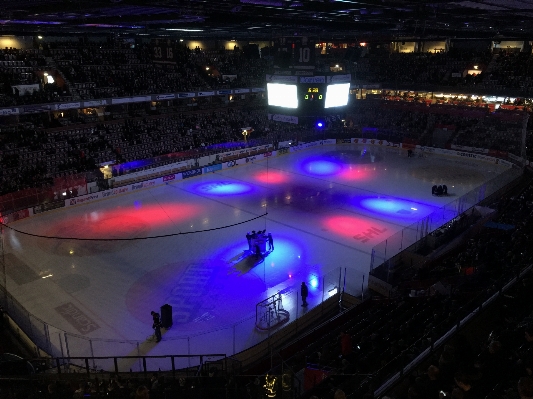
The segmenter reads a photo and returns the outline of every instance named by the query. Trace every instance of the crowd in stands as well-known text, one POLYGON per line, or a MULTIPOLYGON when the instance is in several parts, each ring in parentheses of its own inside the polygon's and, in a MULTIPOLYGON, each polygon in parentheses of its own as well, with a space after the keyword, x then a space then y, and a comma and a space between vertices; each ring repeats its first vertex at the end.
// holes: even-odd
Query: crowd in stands
MULTIPOLYGON (((263 86, 265 74, 270 66, 269 57, 259 57, 259 53, 244 51, 236 46, 234 50, 213 50, 189 49, 179 43, 171 43, 173 62, 159 62, 154 55, 154 45, 146 43, 130 43, 116 40, 98 41, 83 40, 79 41, 69 41, 41 42, 38 49, 5 49, 0 54, 0 77, 3 84, 0 106, 8 106, 56 101, 85 100, 124 96, 243 87, 263 86), (11 87, 19 84, 37 84, 39 89, 18 93, 11 87), (45 71, 55 78, 55 83, 48 83, 43 76, 45 71)), ((503 87, 528 89, 530 85, 529 56, 524 53, 514 52, 493 54, 488 50, 477 51, 453 48, 446 52, 407 53, 371 52, 358 59, 353 70, 355 79, 367 82, 417 84, 438 84, 446 86, 464 86, 503 87), (477 65, 483 72, 476 75, 465 75, 464 71, 477 65)))
POLYGON ((516 398, 525 399, 533 397, 533 327, 532 286, 531 273, 501 299, 497 305, 484 337, 475 341, 472 336, 460 335, 447 344, 429 361, 430 365, 424 364, 428 371, 420 370, 412 374, 406 384, 396 390, 395 394, 390 396, 396 399, 404 398, 409 399, 421 398, 436 399, 440 397, 463 398, 512 399, 516 398))
POLYGON ((354 112, 349 115, 351 125, 361 137, 396 142, 402 142, 406 140, 413 140, 418 144, 445 148, 449 148, 454 145, 494 150, 516 154, 520 154, 522 146, 522 133, 525 114, 521 112, 501 110, 491 113, 485 108, 418 103, 381 101, 370 100, 358 102, 354 112))
POLYGON ((238 49, 232 50, 213 50, 189 49, 181 44, 174 43, 170 48, 172 52, 172 62, 160 62, 154 55, 154 46, 146 43, 131 44, 115 40, 103 41, 60 41, 40 44, 38 49, 10 49, 0 50, 0 81, 3 85, 0 95, 0 106, 9 106, 66 101, 72 101, 164 93, 189 92, 239 87, 263 87, 268 64, 268 60, 259 57, 259 53, 251 55, 238 49), (55 80, 50 84, 45 73, 55 80), (21 85, 32 86, 24 89, 14 87, 21 85))
POLYGON ((371 83, 394 84, 451 87, 466 89, 483 89, 501 92, 507 90, 512 90, 522 96, 530 96, 533 92, 533 58, 530 51, 520 51, 520 49, 498 49, 492 52, 488 49, 484 50, 463 49, 452 47, 447 51, 412 53, 392 53, 375 49, 356 61, 353 70, 357 80, 371 83))
MULTIPOLYGON (((0 50, 0 82, 4 83, 0 102, 0 106, 8 106, 57 101, 88 100, 114 97, 244 87, 264 87, 264 75, 272 66, 272 58, 259 56, 259 50, 252 52, 236 47, 232 50, 209 50, 197 48, 190 49, 178 42, 168 44, 172 54, 172 62, 163 62, 154 55, 154 44, 139 42, 135 44, 113 39, 96 41, 86 40, 41 42, 36 49, 10 49, 0 50), (39 89, 17 93, 12 87, 21 84, 37 84, 39 89), (43 75, 46 71, 56 80, 49 84, 43 75)), ((528 52, 477 50, 452 47, 447 50, 409 53, 393 53, 376 47, 346 67, 357 81, 368 83, 416 85, 433 85, 466 88, 479 88, 500 90, 520 89, 523 96, 531 94, 532 79, 531 70, 532 57, 528 52), (479 69, 479 73, 469 74, 465 71, 475 71, 474 67, 479 69)))
POLYGON ((530 53, 514 51, 503 51, 494 55, 493 62, 493 66, 486 79, 488 85, 492 87, 503 89, 511 88, 516 89, 520 89, 524 95, 529 95, 533 93, 533 58, 530 53))
POLYGON ((249 87, 254 84, 262 85, 267 64, 264 59, 247 57, 240 51, 227 52, 223 50, 211 51, 202 51, 198 48, 191 50, 181 45, 172 45, 173 62, 160 63, 153 55, 153 45, 139 44, 133 47, 127 44, 109 43, 61 43, 52 43, 49 52, 74 88, 73 92, 79 94, 82 99, 88 99, 161 93, 169 93, 181 91, 188 92, 236 87, 249 87))
POLYGON ((307 130, 305 126, 295 125, 288 126, 280 122, 268 120, 265 108, 228 108, 214 111, 179 113, 167 113, 163 115, 122 119, 115 121, 68 125, 63 127, 46 129, 36 121, 0 128, 0 163, 2 170, 0 177, 0 195, 32 187, 48 187, 54 178, 95 170, 103 163, 122 163, 174 153, 193 152, 179 157, 175 161, 215 152, 227 151, 230 147, 222 144, 232 142, 235 149, 255 144, 260 139, 270 143, 287 139, 293 139, 307 130), (241 128, 253 125, 254 131, 248 141, 244 141, 241 128))
POLYGON ((201 72, 207 75, 206 80, 210 88, 216 89, 227 88, 250 87, 264 87, 264 77, 270 65, 268 58, 262 58, 249 56, 242 51, 215 51, 200 51, 192 52, 190 56, 193 62, 202 69, 209 68, 208 70, 201 72))
POLYGON ((372 82, 401 84, 436 84, 446 86, 474 86, 482 81, 482 75, 464 75, 464 71, 475 65, 487 65, 491 59, 491 53, 488 49, 483 51, 465 50, 451 48, 448 52, 403 53, 371 52, 358 60, 355 69, 356 80, 372 82))
POLYGON ((153 48, 146 45, 139 45, 132 48, 128 44, 113 42, 88 42, 84 43, 68 42, 60 42, 52 43, 45 50, 55 61, 67 80, 74 88, 73 93, 78 94, 82 100, 183 91, 194 91, 207 88, 207 83, 197 71, 197 67, 192 61, 190 53, 185 47, 178 46, 173 49, 174 63, 162 63, 154 62, 153 48))
MULTIPOLYGON (((241 128, 250 126, 255 130, 250 138, 272 143, 277 140, 296 139, 310 130, 307 126, 287 124, 270 120, 264 107, 221 107, 217 109, 191 112, 171 108, 158 115, 151 115, 146 111, 147 105, 141 103, 129 107, 121 114, 120 105, 114 106, 113 119, 103 122, 95 115, 77 113, 50 121, 31 115, 21 117, 22 122, 0 128, 1 194, 31 187, 48 186, 52 178, 95 170, 103 163, 122 163, 188 151, 203 153, 207 151, 221 151, 222 143, 234 143, 235 148, 250 145, 258 141, 244 142, 241 128)), ((351 137, 360 137, 399 142, 407 140, 423 145, 442 147, 464 146, 498 150, 519 154, 522 143, 523 114, 502 110, 491 114, 486 108, 477 108, 392 101, 359 101, 348 116, 348 126, 344 133, 351 137)))
POLYGON ((379 101, 365 101, 357 103, 353 113, 349 114, 351 126, 356 132, 356 137, 371 138, 399 143, 405 138, 419 139, 424 136, 430 120, 428 113, 417 112, 408 106, 403 109, 400 107, 389 107, 390 104, 379 101))
POLYGON ((89 379, 80 378, 49 380, 33 379, 29 381, 23 379, 15 382, 0 381, 0 398, 5 399, 72 399, 95 398, 124 399, 166 399, 181 398, 185 399, 212 398, 223 398, 246 399, 253 397, 259 399, 259 396, 255 396, 257 384, 252 383, 255 377, 240 376, 235 378, 216 368, 212 368, 194 377, 183 374, 174 378, 166 373, 154 373, 149 377, 145 378, 136 376, 130 378, 112 374, 98 374, 89 379))
POLYGON ((46 67, 46 60, 41 51, 37 49, 4 49, 0 51, 0 82, 1 86, 0 97, 0 107, 7 107, 15 105, 20 105, 51 102, 52 101, 61 101, 64 99, 63 94, 68 91, 67 87, 61 87, 54 83, 49 83, 45 78, 44 74, 46 67))
MULTIPOLYGON (((475 122, 476 118, 462 118, 457 125, 457 129, 456 134, 451 143, 465 146, 479 148, 499 149, 516 154, 521 154, 522 140, 523 118, 519 116, 515 118, 508 119, 507 112, 503 111, 488 115, 484 118, 475 122)), ((456 121, 452 121, 454 125, 456 121)))

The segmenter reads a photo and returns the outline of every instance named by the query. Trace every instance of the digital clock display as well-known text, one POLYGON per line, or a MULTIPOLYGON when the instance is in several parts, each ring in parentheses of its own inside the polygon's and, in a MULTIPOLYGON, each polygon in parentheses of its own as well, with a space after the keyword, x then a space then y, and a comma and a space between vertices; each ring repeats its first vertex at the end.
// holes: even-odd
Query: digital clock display
POLYGON ((323 100, 324 98, 321 88, 317 87, 307 87, 304 91, 303 99, 308 101, 312 101, 323 100))

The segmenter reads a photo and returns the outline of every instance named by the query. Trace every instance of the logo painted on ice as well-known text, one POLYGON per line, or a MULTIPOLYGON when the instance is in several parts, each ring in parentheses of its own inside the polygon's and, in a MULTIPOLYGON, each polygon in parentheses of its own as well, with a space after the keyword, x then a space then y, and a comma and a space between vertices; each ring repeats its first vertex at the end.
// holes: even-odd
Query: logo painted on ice
POLYGON ((364 243, 387 231, 386 227, 383 229, 379 229, 375 227, 372 227, 367 229, 359 234, 353 236, 353 238, 364 243))

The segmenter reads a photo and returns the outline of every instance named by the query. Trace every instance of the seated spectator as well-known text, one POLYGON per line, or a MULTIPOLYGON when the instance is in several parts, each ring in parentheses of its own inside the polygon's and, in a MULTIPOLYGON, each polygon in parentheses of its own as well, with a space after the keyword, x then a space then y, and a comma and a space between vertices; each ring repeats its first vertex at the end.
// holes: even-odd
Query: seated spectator
POLYGON ((135 399, 149 399, 150 397, 150 390, 145 386, 139 386, 136 391, 135 394, 135 399))
POLYGON ((533 379, 530 377, 523 377, 519 379, 518 384, 518 391, 520 398, 521 399, 533 399, 533 379))
POLYGON ((344 391, 340 389, 337 389, 334 394, 334 399, 346 399, 346 395, 344 391))
POLYGON ((472 381, 472 377, 468 375, 464 372, 456 372, 454 379, 457 386, 463 393, 463 398, 468 399, 480 399, 484 398, 480 390, 475 387, 472 381))

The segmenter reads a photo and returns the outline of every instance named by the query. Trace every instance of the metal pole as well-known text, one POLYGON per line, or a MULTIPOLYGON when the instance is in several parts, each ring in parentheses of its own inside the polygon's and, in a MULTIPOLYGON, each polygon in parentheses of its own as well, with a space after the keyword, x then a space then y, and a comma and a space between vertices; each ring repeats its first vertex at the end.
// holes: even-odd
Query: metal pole
POLYGON ((30 337, 34 338, 36 336, 33 333, 33 325, 31 317, 31 313, 27 311, 27 315, 28 323, 30 330, 30 337))
POLYGON ((46 340, 49 354, 52 356, 54 356, 54 354, 52 348, 51 340, 50 338, 48 324, 46 323, 44 323, 44 327, 46 340))
POLYGON ((96 369, 96 367, 94 357, 94 352, 93 347, 92 340, 89 340, 90 345, 91 357, 92 355, 93 368, 96 369))
POLYGON ((235 355, 236 351, 236 332, 235 323, 233 326, 233 355, 235 355))
POLYGON ((298 319, 299 310, 298 291, 297 289, 296 294, 296 319, 298 319))
MULTIPOLYGON (((0 257, 2 264, 3 282, 5 301, 6 310, 9 314, 8 302, 7 283, 6 265, 5 260, 4 238, 4 230, 3 226, 0 226, 0 245, 1 257, 0 257)), ((0 219, 0 220, 3 224, 3 219, 0 219)))
POLYGON ((190 337, 187 337, 188 349, 188 364, 189 368, 191 365, 191 361, 190 354, 191 354, 190 349, 190 337))
POLYGON ((142 367, 141 358, 140 359, 141 355, 139 342, 137 342, 136 347, 137 345, 137 350, 139 358, 138 360, 139 362, 139 371, 140 371, 142 367))
POLYGON ((67 365, 70 366, 70 355, 68 343, 67 334, 65 331, 64 335, 65 341, 65 345, 67 353, 67 357, 68 361, 67 365))
POLYGON ((322 302, 321 300, 322 304, 324 302, 325 288, 325 276, 323 277, 322 292, 322 302))
MULTIPOLYGON (((417 222, 416 224, 417 228, 415 238, 416 236, 415 242, 418 242, 418 239, 419 235, 418 237, 419 227, 419 223, 417 222)), ((419 246, 418 244, 416 249, 418 249, 418 245, 419 246)))
POLYGON ((174 356, 171 356, 172 373, 173 378, 175 378, 175 374, 176 370, 175 365, 175 360, 174 356))
POLYGON ((339 267, 339 278, 337 291, 339 295, 338 303, 339 307, 339 311, 342 312, 342 300, 344 292, 346 279, 346 269, 345 267, 344 282, 342 290, 342 292, 340 286, 341 286, 342 270, 343 269, 339 267))
POLYGON ((61 352, 61 357, 64 358, 63 344, 61 334, 62 333, 58 332, 60 346, 61 352))

